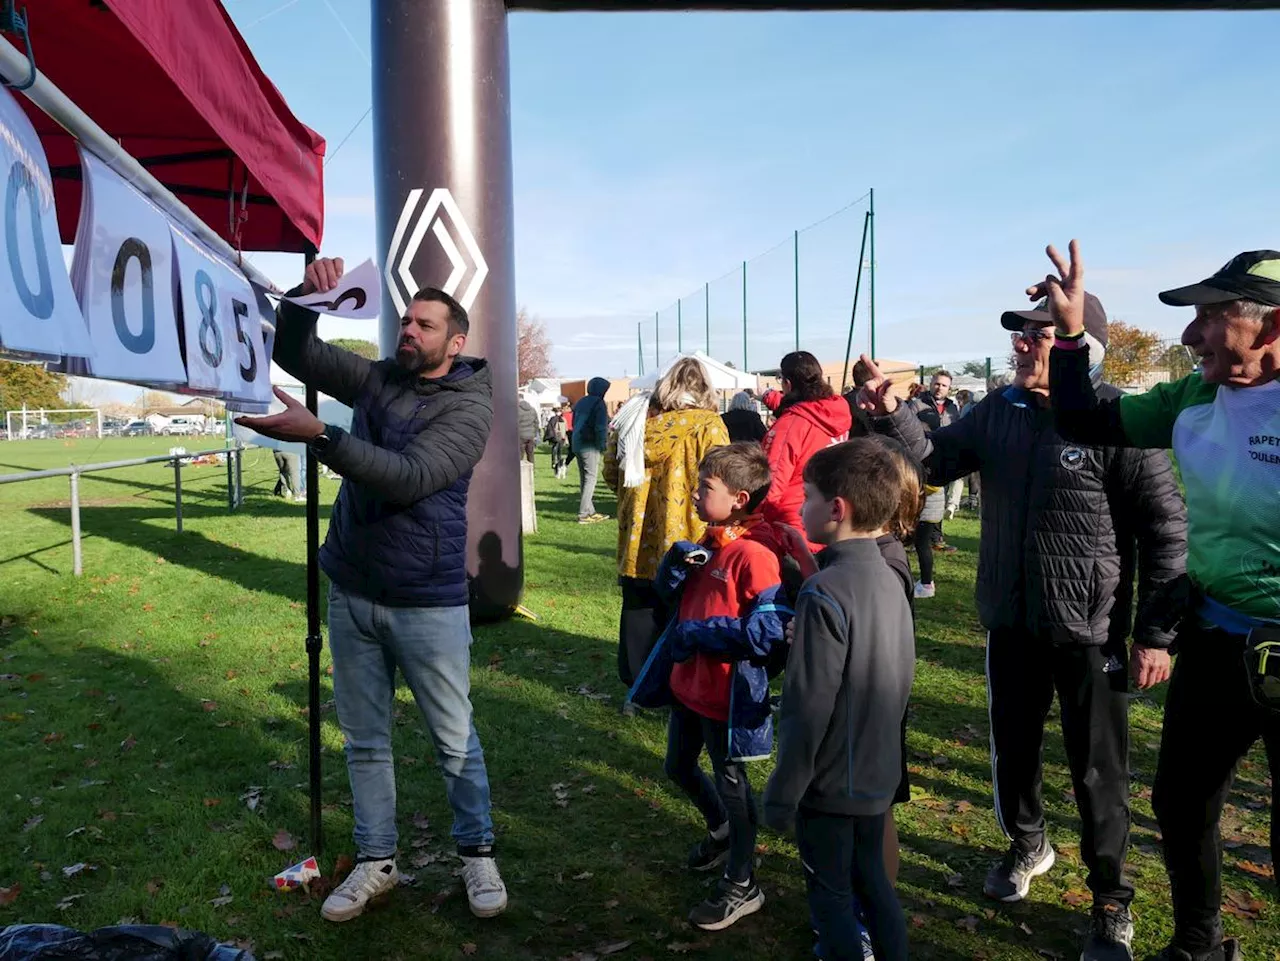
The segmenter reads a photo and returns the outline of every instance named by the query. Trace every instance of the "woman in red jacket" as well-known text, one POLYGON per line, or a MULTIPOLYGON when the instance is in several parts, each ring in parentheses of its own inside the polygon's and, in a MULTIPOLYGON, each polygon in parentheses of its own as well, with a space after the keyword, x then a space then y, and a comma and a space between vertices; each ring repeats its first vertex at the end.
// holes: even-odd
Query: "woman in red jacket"
MULTIPOLYGON (((783 398, 776 412, 776 420, 761 444, 769 459, 773 481, 762 511, 766 520, 786 524, 803 531, 800 512, 804 499, 803 470, 810 457, 820 449, 848 440, 851 424, 850 407, 846 400, 835 392, 824 376, 821 365, 811 353, 798 351, 785 355, 780 363, 783 398)), ((814 552, 821 550, 821 545, 810 545, 814 552)))

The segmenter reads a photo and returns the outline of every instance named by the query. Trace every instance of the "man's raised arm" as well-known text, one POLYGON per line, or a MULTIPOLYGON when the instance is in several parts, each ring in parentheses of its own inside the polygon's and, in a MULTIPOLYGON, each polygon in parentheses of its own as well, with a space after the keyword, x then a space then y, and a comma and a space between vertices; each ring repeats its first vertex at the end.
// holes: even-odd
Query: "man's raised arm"
MULTIPOLYGON (((319 315, 315 312, 282 300, 277 310, 277 325, 273 358, 284 370, 308 385, 348 406, 352 406, 374 363, 353 353, 325 343, 316 336, 315 326, 319 315)), ((304 282, 289 292, 287 296, 300 296, 316 292, 326 292, 337 287, 343 273, 343 261, 339 258, 319 258, 307 267, 304 282)))

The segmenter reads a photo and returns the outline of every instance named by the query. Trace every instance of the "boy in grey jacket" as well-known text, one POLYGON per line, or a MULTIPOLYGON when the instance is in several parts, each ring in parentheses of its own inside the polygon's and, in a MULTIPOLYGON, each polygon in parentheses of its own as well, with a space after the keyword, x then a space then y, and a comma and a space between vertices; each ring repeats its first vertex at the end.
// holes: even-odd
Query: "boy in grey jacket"
POLYGON ((860 961, 862 955, 854 897, 863 907, 877 960, 906 961, 906 925, 883 860, 884 820, 901 778, 901 725, 914 674, 914 638, 910 608, 896 576, 882 560, 876 541, 899 507, 900 482, 890 452, 864 437, 824 449, 811 458, 804 471, 805 500, 802 515, 807 539, 827 546, 818 559, 820 570, 806 581, 796 604, 795 630, 783 687, 777 764, 764 796, 764 820, 778 832, 796 831, 813 916, 827 961, 860 961))

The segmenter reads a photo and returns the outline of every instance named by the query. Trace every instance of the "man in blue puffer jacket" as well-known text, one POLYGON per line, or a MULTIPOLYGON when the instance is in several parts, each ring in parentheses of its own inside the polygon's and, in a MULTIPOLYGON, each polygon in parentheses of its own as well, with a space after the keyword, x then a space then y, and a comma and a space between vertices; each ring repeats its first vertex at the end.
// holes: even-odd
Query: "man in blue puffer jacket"
MULTIPOLYGON (((321 914, 330 921, 347 921, 361 914, 370 900, 395 888, 397 836, 391 726, 397 666, 413 692, 433 741, 454 816, 453 833, 472 912, 483 918, 502 913, 508 897, 494 859, 489 782, 469 700, 470 634, 466 561, 468 487, 473 469, 484 450, 492 419, 491 376, 485 361, 461 356, 470 326, 466 312, 452 297, 432 287, 418 291, 403 316, 396 358, 373 362, 320 341, 315 334, 315 312, 281 301, 273 358, 288 372, 354 409, 350 432, 323 423, 281 390, 285 412, 265 418, 238 418, 238 423, 280 440, 306 442, 320 461, 344 477, 319 563, 331 580, 328 609, 336 709, 344 738, 354 809, 357 862, 349 877, 325 900, 321 914)), ((295 295, 335 290, 343 273, 342 261, 321 258, 310 265, 295 295)))
POLYGON ((655 586, 667 609, 679 611, 641 669, 628 699, 642 707, 671 705, 665 771, 699 809, 706 821, 708 835, 692 849, 688 864, 694 870, 709 871, 725 863, 725 873, 713 895, 690 912, 690 923, 705 930, 721 930, 761 908, 765 900, 752 872, 758 818, 744 762, 769 757, 773 745, 768 665, 785 657, 784 631, 791 613, 781 596, 779 546, 772 527, 754 514, 767 495, 771 477, 767 458, 758 444, 750 442, 712 448, 703 458, 696 497, 698 514, 709 526, 701 545, 681 540, 672 546, 660 566, 655 586), (705 746, 715 775, 714 785, 699 767, 699 758, 705 746))
POLYGON ((602 377, 594 377, 587 384, 587 393, 573 408, 572 454, 578 459, 580 483, 579 523, 588 524, 604 521, 605 517, 597 512, 593 500, 603 456, 607 446, 609 417, 605 396, 610 386, 610 381, 602 377))

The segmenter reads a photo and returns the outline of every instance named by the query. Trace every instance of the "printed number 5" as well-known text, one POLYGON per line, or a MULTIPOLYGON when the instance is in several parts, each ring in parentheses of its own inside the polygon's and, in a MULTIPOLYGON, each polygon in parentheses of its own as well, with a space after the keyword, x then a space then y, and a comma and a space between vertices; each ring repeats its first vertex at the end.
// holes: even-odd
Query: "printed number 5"
POLYGON ((252 383, 256 378, 258 366, 257 359, 251 340, 246 333, 243 325, 248 315, 248 306, 233 298, 232 302, 237 338, 247 349, 249 357, 249 364, 247 368, 241 364, 239 368, 242 379, 247 382, 252 383))

